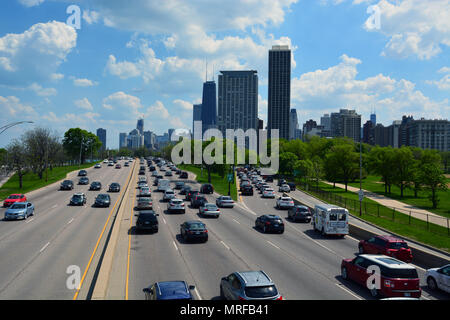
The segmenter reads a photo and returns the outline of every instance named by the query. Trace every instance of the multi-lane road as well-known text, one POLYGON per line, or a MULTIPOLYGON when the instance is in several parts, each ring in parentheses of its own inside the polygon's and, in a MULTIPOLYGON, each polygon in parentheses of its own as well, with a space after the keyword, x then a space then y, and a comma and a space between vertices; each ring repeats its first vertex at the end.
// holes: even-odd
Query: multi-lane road
MULTIPOLYGON (((235 271, 263 270, 272 278, 283 297, 290 300, 305 299, 325 300, 332 299, 372 299, 368 290, 353 283, 340 279, 340 264, 342 259, 354 257, 358 252, 357 240, 351 237, 342 239, 324 238, 313 232, 310 224, 292 222, 286 219, 287 212, 275 209, 275 199, 262 199, 257 192, 252 196, 244 196, 231 208, 222 208, 219 219, 199 217, 197 209, 191 209, 186 201, 186 214, 168 214, 160 192, 152 192, 154 210, 158 215, 159 229, 157 233, 137 233, 135 229, 135 213, 138 160, 133 166, 116 169, 104 166, 100 169, 88 169, 88 176, 91 181, 98 180, 105 186, 112 182, 119 182, 123 188, 121 194, 112 194, 112 204, 110 208, 90 208, 97 192, 87 191, 87 186, 76 186, 74 191, 84 191, 88 196, 88 204, 83 207, 68 207, 67 203, 73 192, 57 191, 58 185, 28 195, 36 208, 36 215, 24 221, 0 221, 0 299, 88 299, 94 289, 101 253, 118 205, 113 206, 125 190, 126 182, 130 180, 130 189, 122 203, 123 217, 114 223, 121 224, 105 298, 140 300, 144 298, 142 289, 157 281, 184 280, 195 286, 194 294, 197 299, 218 299, 220 279, 235 271), (185 243, 180 237, 180 224, 187 220, 202 220, 208 228, 209 238, 206 243, 185 243), (264 234, 254 228, 255 218, 263 214, 279 214, 285 222, 285 232, 281 234, 264 234), (82 275, 86 273, 79 291, 67 287, 67 266, 79 266, 82 275)), ((425 270, 418 268, 422 287, 422 299, 450 299, 447 294, 440 292, 431 292, 427 289, 424 278, 425 270)), ((147 168, 146 174, 150 187, 154 182, 147 168)), ((208 201, 214 203, 218 195, 207 195, 208 201)), ((190 173, 190 183, 199 188, 190 173)), ((175 175, 169 179, 174 183, 179 178, 175 175)))

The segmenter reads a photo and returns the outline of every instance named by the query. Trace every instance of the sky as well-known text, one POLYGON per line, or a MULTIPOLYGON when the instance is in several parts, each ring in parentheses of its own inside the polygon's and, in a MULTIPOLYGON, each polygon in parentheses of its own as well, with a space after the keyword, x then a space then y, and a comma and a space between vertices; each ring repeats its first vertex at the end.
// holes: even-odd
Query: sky
POLYGON ((267 123, 268 50, 274 45, 288 45, 292 51, 291 90, 291 108, 296 108, 300 126, 310 118, 318 122, 324 113, 338 112, 340 108, 355 109, 362 117, 363 124, 374 110, 378 121, 386 126, 406 115, 431 119, 450 119, 450 0, 141 0, 86 0, 76 1, 54 0, 1 0, 0 9, 0 127, 12 122, 27 120, 34 123, 14 126, 0 135, 0 147, 4 147, 27 130, 37 127, 49 128, 61 137, 70 127, 79 127, 95 133, 97 128, 105 128, 107 132, 107 148, 118 148, 120 132, 128 132, 135 128, 138 117, 144 117, 144 129, 161 135, 170 128, 192 128, 192 105, 201 102, 202 85, 206 78, 216 80, 220 70, 257 70, 259 82, 259 117, 267 123))

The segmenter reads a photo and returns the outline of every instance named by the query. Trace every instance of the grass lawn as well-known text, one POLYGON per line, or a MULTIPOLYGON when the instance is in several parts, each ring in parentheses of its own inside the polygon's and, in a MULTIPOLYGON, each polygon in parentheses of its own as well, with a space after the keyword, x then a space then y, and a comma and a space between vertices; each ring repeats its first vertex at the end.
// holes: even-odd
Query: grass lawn
MULTIPOLYGON (((229 186, 226 175, 224 178, 220 177, 217 173, 211 173, 211 184, 213 185, 215 192, 216 192, 222 195, 228 195, 228 186, 229 186)), ((183 170, 190 171, 196 175, 196 181, 200 183, 208 183, 208 175, 205 169, 203 171, 203 177, 201 173, 201 168, 193 165, 179 165, 178 167, 183 170)), ((237 191, 235 183, 231 183, 230 194, 233 200, 237 201, 237 191)))
POLYGON ((392 208, 388 208, 381 205, 372 200, 365 198, 362 203, 362 216, 359 216, 359 202, 357 193, 347 192, 343 189, 339 188, 323 183, 319 183, 319 188, 333 194, 326 196, 323 194, 314 192, 310 189, 308 192, 321 199, 329 203, 333 203, 347 208, 351 214, 355 216, 379 226, 392 232, 400 235, 434 247, 450 253, 450 237, 446 228, 432 224, 427 225, 426 221, 420 220, 398 212, 393 212, 392 208))
POLYGON ((19 187, 19 179, 16 173, 0 188, 0 200, 2 201, 11 194, 16 193, 23 193, 25 194, 32 191, 46 186, 55 182, 59 180, 64 179, 69 172, 87 168, 91 167, 96 163, 90 163, 79 166, 78 165, 58 167, 54 167, 53 170, 48 170, 48 181, 45 180, 46 175, 44 171, 43 179, 39 179, 38 175, 31 172, 23 176, 23 186, 21 190, 19 187))
MULTIPOLYGON (((387 197, 403 202, 448 218, 450 218, 450 188, 446 191, 439 191, 438 194, 440 201, 436 209, 432 209, 432 204, 428 197, 431 192, 425 191, 419 191, 417 199, 414 196, 414 191, 408 188, 404 190, 404 195, 402 199, 400 196, 400 187, 392 185, 391 188, 391 194, 386 194, 387 197)), ((372 192, 384 195, 384 184, 380 183, 381 177, 369 175, 362 183, 362 188, 372 192)), ((350 186, 359 188, 359 182, 349 183, 350 186)), ((450 183, 450 179, 447 177, 447 183, 450 183)))

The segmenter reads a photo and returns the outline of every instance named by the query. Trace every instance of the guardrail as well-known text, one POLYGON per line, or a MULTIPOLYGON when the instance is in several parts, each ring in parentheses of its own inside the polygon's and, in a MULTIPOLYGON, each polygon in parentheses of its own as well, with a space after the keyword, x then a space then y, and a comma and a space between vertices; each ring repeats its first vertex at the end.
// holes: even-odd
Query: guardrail
MULTIPOLYGON (((433 268, 442 266, 450 263, 450 256, 444 253, 432 252, 431 250, 419 248, 410 240, 408 244, 411 249, 413 256, 413 263, 425 269, 433 268)), ((349 234, 353 237, 359 240, 368 239, 376 235, 382 235, 374 232, 364 228, 351 223, 349 223, 349 234)), ((313 210, 313 208, 305 204, 291 195, 289 194, 283 193, 283 196, 287 196, 292 198, 295 204, 304 205, 313 210)), ((392 232, 386 231, 386 233, 393 234, 392 232)), ((402 236, 397 237, 402 238, 409 240, 402 236)))

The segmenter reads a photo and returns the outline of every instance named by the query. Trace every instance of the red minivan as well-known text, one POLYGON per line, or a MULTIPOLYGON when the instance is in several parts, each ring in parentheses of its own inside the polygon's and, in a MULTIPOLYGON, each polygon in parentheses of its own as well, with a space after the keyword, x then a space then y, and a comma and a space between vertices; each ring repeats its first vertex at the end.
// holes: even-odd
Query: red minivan
POLYGON ((385 235, 378 235, 366 240, 361 240, 358 246, 360 254, 380 254, 390 256, 398 259, 405 262, 410 263, 412 260, 412 253, 406 241, 402 239, 397 238, 393 236, 385 235))
POLYGON ((381 296, 388 297, 405 297, 420 298, 421 294, 420 281, 417 271, 412 265, 391 257, 384 255, 378 255, 362 254, 353 259, 343 259, 341 265, 341 275, 344 280, 352 280, 368 288, 373 297, 377 297, 381 296), (372 276, 372 270, 368 270, 369 267, 374 267, 380 271, 378 285, 370 289, 368 282, 369 276, 372 276))

